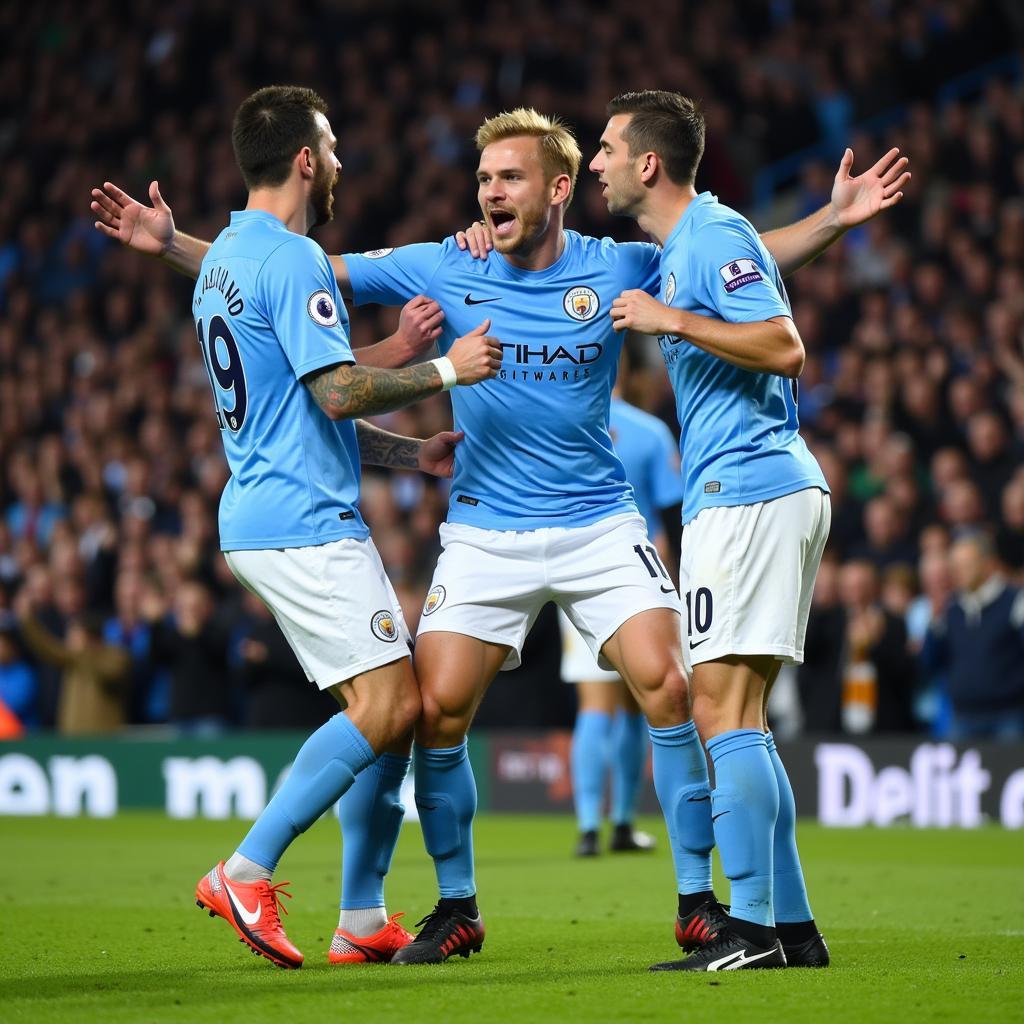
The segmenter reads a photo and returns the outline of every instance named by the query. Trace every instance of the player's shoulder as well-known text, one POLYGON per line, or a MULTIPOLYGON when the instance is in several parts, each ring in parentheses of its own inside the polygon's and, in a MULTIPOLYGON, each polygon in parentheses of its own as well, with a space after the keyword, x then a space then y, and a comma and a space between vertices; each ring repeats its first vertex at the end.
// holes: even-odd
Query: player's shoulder
POLYGON ((271 273, 275 279, 285 275, 294 278, 303 278, 313 274, 333 281, 333 275, 327 255, 320 245, 311 238, 286 230, 282 232, 270 232, 263 238, 264 246, 254 253, 260 258, 259 276, 264 279, 271 273))
POLYGON ((699 235, 704 238, 744 236, 750 238, 759 238, 758 233, 749 220, 735 209, 719 202, 716 197, 702 195, 693 212, 691 232, 693 236, 699 235))
POLYGON ((569 272, 605 275, 613 288, 643 288, 649 290, 655 288, 660 270, 661 249, 652 243, 636 242, 620 242, 608 237, 581 236, 573 232, 566 232, 577 258, 568 263, 569 272))
POLYGON ((624 262, 628 263, 647 262, 657 259, 660 251, 658 246, 645 242, 621 242, 607 236, 599 237, 583 235, 571 230, 565 232, 568 242, 583 259, 597 259, 614 266, 624 262))
POLYGON ((446 237, 439 242, 422 243, 424 254, 430 254, 438 266, 442 266, 449 269, 456 269, 470 273, 483 273, 493 254, 489 254, 486 259, 479 259, 473 256, 469 250, 460 248, 454 235, 446 237))

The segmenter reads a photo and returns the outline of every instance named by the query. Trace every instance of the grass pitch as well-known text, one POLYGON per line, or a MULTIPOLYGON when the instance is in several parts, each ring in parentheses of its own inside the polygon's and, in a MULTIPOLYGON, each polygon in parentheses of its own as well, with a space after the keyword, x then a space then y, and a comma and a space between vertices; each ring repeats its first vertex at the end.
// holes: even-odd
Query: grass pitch
MULTIPOLYGON (((1024 1015, 1024 832, 828 831, 805 824, 799 837, 815 912, 832 950, 833 967, 825 971, 772 971, 714 975, 648 974, 648 964, 678 956, 673 940, 674 886, 663 830, 653 820, 645 825, 661 837, 658 853, 609 856, 580 863, 569 858, 575 830, 569 819, 545 817, 484 817, 476 825, 478 881, 488 937, 482 954, 436 967, 330 967, 325 954, 336 923, 339 849, 335 823, 322 820, 288 851, 277 877, 294 881, 287 931, 307 957, 303 970, 286 972, 250 955, 227 925, 195 908, 192 893, 198 876, 231 850, 246 828, 242 822, 178 822, 151 815, 127 814, 113 820, 0 819, 0 857, 6 882, 0 900, 0 1021, 205 1022, 435 1022, 632 1021, 813 1022, 1016 1021, 1024 1015)), ((409 926, 433 906, 435 884, 416 824, 405 827, 389 881, 389 910, 407 910, 409 926)))

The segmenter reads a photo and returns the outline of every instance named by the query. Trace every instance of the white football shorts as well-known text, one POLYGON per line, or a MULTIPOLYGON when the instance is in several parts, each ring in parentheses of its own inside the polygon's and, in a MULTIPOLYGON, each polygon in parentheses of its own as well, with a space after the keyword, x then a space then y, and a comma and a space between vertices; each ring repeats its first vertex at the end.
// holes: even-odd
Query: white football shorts
POLYGON ((621 679, 617 672, 602 669, 585 641, 560 608, 558 614, 562 645, 560 676, 564 682, 573 684, 583 682, 615 682, 621 679))
POLYGON ((734 655, 773 655, 785 663, 801 664, 815 577, 830 528, 831 510, 829 495, 817 488, 807 488, 772 500, 746 505, 706 508, 683 528, 680 567, 680 589, 683 600, 681 627, 684 659, 688 673, 693 665, 734 655))
POLYGON ((321 690, 410 655, 410 637, 400 606, 375 547, 370 539, 345 538, 322 545, 283 549, 225 551, 226 562, 239 582, 262 600, 273 615, 307 675, 321 690))
POLYGON ((546 528, 524 531, 487 530, 463 524, 442 524, 439 535, 443 547, 424 606, 418 632, 449 631, 512 647, 503 668, 512 669, 520 664, 523 643, 543 604, 554 600, 578 630, 601 668, 611 669, 599 650, 624 622, 642 611, 661 607, 679 613, 679 598, 647 535, 644 519, 636 513, 624 513, 578 528, 546 528))

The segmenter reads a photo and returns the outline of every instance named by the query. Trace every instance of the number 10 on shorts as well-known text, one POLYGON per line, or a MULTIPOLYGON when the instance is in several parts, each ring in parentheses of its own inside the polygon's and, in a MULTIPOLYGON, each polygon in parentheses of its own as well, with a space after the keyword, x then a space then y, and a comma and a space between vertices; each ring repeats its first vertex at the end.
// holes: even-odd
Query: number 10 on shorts
MULTIPOLYGON (((688 635, 703 634, 711 628, 713 613, 713 598, 709 589, 703 587, 693 591, 687 591, 685 597, 688 635)), ((691 648, 695 645, 691 644, 691 648)))

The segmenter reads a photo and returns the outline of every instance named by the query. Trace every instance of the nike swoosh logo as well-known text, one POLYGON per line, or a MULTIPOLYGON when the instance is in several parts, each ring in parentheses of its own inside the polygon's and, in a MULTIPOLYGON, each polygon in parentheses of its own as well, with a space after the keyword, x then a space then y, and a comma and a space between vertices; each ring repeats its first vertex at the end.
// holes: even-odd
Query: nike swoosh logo
POLYGON ((735 970, 747 964, 753 963, 770 956, 776 952, 773 948, 761 953, 749 957, 746 950, 732 953, 718 960, 708 964, 707 971, 730 970, 735 970))
POLYGON ((467 293, 464 298, 465 305, 473 305, 498 301, 500 301, 500 297, 477 299, 472 298, 471 293, 467 293))
POLYGON ((662 585, 660 588, 661 592, 665 594, 675 594, 675 587, 662 585))
POLYGON ((234 907, 245 924, 250 927, 254 925, 260 920, 262 913, 262 907, 259 903, 254 913, 247 910, 225 879, 224 884, 234 907))
POLYGON ((691 641, 689 644, 689 649, 692 650, 704 643, 708 642, 712 638, 706 638, 695 643, 691 641))
POLYGON ((712 822, 718 821, 718 819, 726 814, 730 813, 730 811, 726 810, 712 816, 712 822))

